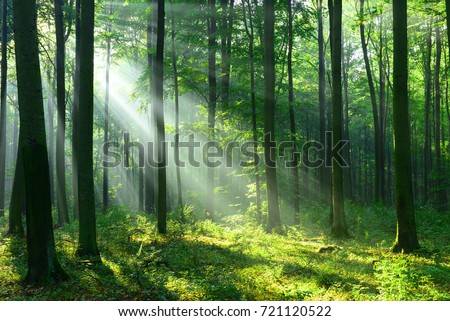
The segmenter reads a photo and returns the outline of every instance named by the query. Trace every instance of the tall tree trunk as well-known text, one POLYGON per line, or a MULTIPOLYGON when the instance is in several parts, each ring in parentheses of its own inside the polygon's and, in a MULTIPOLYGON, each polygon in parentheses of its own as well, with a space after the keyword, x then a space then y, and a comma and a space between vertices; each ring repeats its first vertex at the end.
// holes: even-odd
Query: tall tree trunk
POLYGON ((221 0, 222 15, 221 24, 222 33, 221 40, 221 88, 221 96, 222 94, 221 104, 222 110, 227 110, 229 103, 230 90, 231 54, 231 46, 232 36, 233 18, 234 0, 221 0))
POLYGON ((65 50, 64 27, 64 20, 62 8, 63 0, 54 0, 55 12, 55 19, 56 41, 56 73, 57 95, 57 109, 58 113, 57 122, 56 162, 56 188, 58 215, 58 223, 61 225, 69 222, 66 191, 65 166, 65 120, 66 116, 65 103, 65 50))
POLYGON ((297 137, 296 129, 294 107, 294 96, 292 63, 293 43, 293 25, 292 0, 287 0, 288 22, 288 55, 287 59, 288 79, 288 94, 289 108, 290 130, 290 140, 293 142, 291 171, 292 177, 291 176, 292 184, 292 206, 294 210, 294 220, 295 224, 300 224, 300 219, 299 215, 300 209, 300 201, 299 194, 300 186, 298 169, 299 161, 298 154, 296 151, 296 135, 297 137))
POLYGON ((48 95, 47 99, 48 105, 48 137, 49 169, 49 174, 50 180, 51 194, 52 206, 55 202, 55 192, 54 177, 55 175, 54 170, 55 156, 54 149, 55 151, 54 140, 54 114, 55 110, 53 93, 54 93, 55 82, 51 75, 52 75, 50 68, 47 69, 48 88, 47 95, 48 95))
MULTIPOLYGON (((208 116, 208 137, 212 142, 215 137, 215 129, 216 107, 217 94, 216 63, 216 35, 217 31, 216 20, 216 0, 208 0, 209 7, 208 30, 208 50, 209 54, 208 61, 208 75, 209 93, 208 116)), ((214 206, 214 168, 210 166, 211 167, 207 167, 206 202, 206 212, 213 218, 214 206)))
MULTIPOLYGON (((332 66, 332 119, 333 147, 341 141, 343 137, 342 132, 343 121, 342 120, 343 115, 342 94, 342 70, 341 66, 342 48, 342 0, 329 0, 332 5, 330 27, 332 66)), ((332 171, 332 195, 333 217, 332 233, 337 237, 347 237, 348 233, 345 219, 344 206, 343 179, 343 170, 342 165, 337 162, 339 151, 333 148, 332 171)))
MULTIPOLYGON (((325 145, 326 119, 325 120, 326 98, 325 94, 326 86, 325 60, 324 43, 323 18, 323 4, 322 0, 317 0, 317 6, 318 10, 317 14, 318 18, 318 30, 319 72, 319 141, 324 147, 325 145)), ((328 202, 329 198, 329 185, 327 181, 327 169, 324 165, 319 168, 319 180, 321 200, 328 202)))
POLYGON ((79 123, 78 142, 78 187, 79 209, 79 235, 78 254, 81 256, 87 256, 95 259, 99 259, 99 253, 96 238, 96 223, 94 191, 93 162, 93 102, 94 94, 93 90, 94 54, 94 0, 81 0, 80 25, 80 47, 79 54, 80 68, 79 99, 79 120, 83 121, 79 123))
POLYGON ((7 107, 6 103, 7 93, 7 22, 7 0, 2 0, 2 19, 1 48, 1 80, 0 87, 1 85, 0 102, 0 217, 4 216, 5 206, 5 183, 6 161, 6 127, 7 107))
POLYGON ((164 0, 157 0, 156 7, 157 13, 156 36, 156 52, 155 59, 153 62, 153 78, 152 95, 154 98, 154 115, 156 122, 156 127, 157 131, 156 136, 158 165, 157 170, 157 206, 158 232, 162 234, 167 233, 167 224, 166 220, 167 210, 167 198, 166 175, 166 152, 164 143, 165 141, 163 91, 163 66, 164 34, 165 25, 164 22, 165 18, 164 5, 164 0))
MULTIPOLYGON (((180 136, 179 121, 179 93, 178 78, 177 61, 177 57, 175 49, 175 22, 174 15, 173 4, 172 0, 170 1, 171 15, 171 28, 172 26, 171 35, 172 63, 174 83, 175 113, 175 134, 174 157, 176 160, 180 160, 179 151, 179 140, 180 136)), ((176 172, 177 194, 177 206, 180 214, 180 218, 183 223, 185 220, 183 208, 182 193, 182 185, 181 178, 180 165, 176 164, 176 172)))
POLYGON ((348 199, 353 200, 352 177, 351 156, 350 151, 351 149, 349 133, 349 104, 348 81, 349 55, 345 54, 343 61, 343 75, 344 97, 344 139, 348 142, 344 150, 345 155, 345 159, 350 167, 345 168, 344 173, 344 181, 345 195, 348 199))
POLYGON ((394 56, 393 85, 393 119, 395 142, 394 156, 395 160, 396 190, 397 222, 397 232, 396 241, 393 250, 396 252, 409 252, 413 251, 419 247, 417 236, 414 209, 414 204, 412 186, 411 159, 411 147, 408 100, 408 54, 407 31, 407 0, 397 0, 393 2, 393 30, 394 56))
POLYGON ((23 135, 21 135, 21 150, 23 156, 25 191, 26 198, 28 266, 28 272, 25 281, 30 284, 44 284, 53 279, 64 279, 68 277, 62 269, 56 255, 52 224, 49 172, 45 130, 45 125, 42 90, 39 59, 38 38, 36 20, 37 11, 35 1, 31 0, 26 3, 19 0, 13 0, 13 13, 17 79, 21 128, 23 135))
POLYGON ((379 30, 380 38, 378 59, 379 65, 379 131, 378 147, 376 147, 376 153, 379 154, 378 180, 379 188, 379 195, 380 201, 384 204, 386 204, 385 177, 385 109, 385 93, 386 89, 385 74, 383 62, 383 52, 384 48, 383 43, 383 17, 381 14, 380 19, 379 30))
POLYGON ((256 103, 255 76, 254 51, 254 36, 253 13, 251 6, 250 0, 246 0, 248 8, 248 25, 247 23, 245 3, 244 1, 243 6, 243 11, 244 23, 246 32, 249 39, 249 53, 250 75, 250 88, 251 102, 252 124, 252 132, 254 155, 253 161, 254 163, 255 187, 257 216, 262 222, 261 201, 261 187, 259 169, 259 157, 257 153, 258 147, 258 133, 257 126, 256 103))
POLYGON ((74 91, 72 113, 72 173, 73 195, 74 199, 73 210, 73 215, 75 219, 79 219, 79 199, 78 166, 80 154, 78 148, 79 145, 80 119, 79 111, 80 107, 79 101, 80 79, 80 56, 81 58, 80 49, 81 49, 80 42, 80 31, 81 0, 76 0, 75 17, 75 62, 74 85, 74 91))
MULTIPOLYGON (((365 21, 361 19, 360 25, 360 34, 362 47, 365 66, 368 82, 371 101, 373 117, 374 126, 375 148, 374 152, 375 156, 375 193, 374 198, 375 202, 381 202, 381 178, 382 174, 381 161, 381 148, 382 150, 380 139, 380 125, 378 109, 375 91, 370 64, 368 53, 367 44, 365 34, 365 21)), ((364 0, 360 0, 360 17, 364 20, 364 0)))
POLYGON ((441 114, 441 100, 440 77, 440 69, 442 49, 441 46, 441 38, 440 31, 439 27, 436 27, 436 56, 434 81, 435 93, 435 140, 436 166, 436 184, 435 182, 436 190, 436 201, 435 206, 438 211, 446 212, 447 208, 447 198, 446 191, 447 187, 444 179, 445 175, 445 170, 441 163, 441 114))
POLYGON ((281 225, 281 221, 278 200, 278 192, 276 166, 276 154, 275 149, 276 145, 275 138, 275 68, 274 41, 274 33, 275 13, 274 2, 270 0, 264 0, 264 78, 265 88, 264 111, 264 143, 265 165, 267 192, 268 214, 268 231, 271 231, 281 225))
POLYGON ((431 98, 431 63, 432 41, 432 28, 430 25, 428 35, 426 41, 427 49, 426 47, 425 66, 425 107, 424 105, 425 113, 425 133, 424 152, 423 150, 424 158, 424 169, 423 180, 424 178, 423 187, 424 190, 423 195, 423 205, 425 205, 429 202, 430 186, 431 188, 429 177, 432 169, 431 150, 431 131, 430 120, 431 98))
MULTIPOLYGON (((104 112, 104 143, 106 144, 109 139, 109 105, 110 75, 111 53, 111 38, 110 36, 112 28, 111 22, 112 21, 108 20, 106 30, 107 36, 106 43, 107 47, 106 58, 105 84, 105 89, 104 112)), ((109 186, 108 167, 104 165, 103 170, 103 209, 104 211, 108 210, 109 206, 109 186)), ((109 16, 113 15, 112 14, 112 3, 110 0, 109 9, 109 16)), ((107 158, 105 155, 105 162, 107 158)))
MULTIPOLYGON (((154 167, 150 165, 148 161, 145 164, 145 211, 150 215, 155 209, 155 204, 156 200, 155 193, 155 181, 156 171, 154 167)), ((157 13, 155 7, 155 0, 148 0, 149 12, 147 19, 147 68, 151 73, 153 69, 153 58, 154 60, 153 48, 154 38, 153 40, 154 32, 153 21, 157 20, 157 13)), ((147 111, 148 123, 148 137, 149 141, 156 136, 151 133, 154 132, 154 123, 152 115, 152 109, 154 108, 153 97, 151 97, 152 100, 147 111)), ((147 156, 154 159, 154 149, 151 150, 147 149, 147 156)), ((149 76, 149 88, 152 88, 152 80, 149 76)))

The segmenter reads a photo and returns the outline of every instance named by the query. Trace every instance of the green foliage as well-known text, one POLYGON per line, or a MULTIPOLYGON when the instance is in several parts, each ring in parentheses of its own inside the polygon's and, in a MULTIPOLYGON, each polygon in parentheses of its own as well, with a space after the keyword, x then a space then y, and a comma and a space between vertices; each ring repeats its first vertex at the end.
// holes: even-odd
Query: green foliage
MULTIPOLYGON (((225 217, 219 222, 206 221, 191 205, 184 208, 187 224, 181 224, 177 213, 169 215, 169 235, 163 236, 157 235, 155 218, 118 207, 98 216, 98 241, 103 264, 79 261, 76 254, 78 226, 76 222, 55 231, 55 239, 62 264, 71 277, 70 281, 44 288, 25 288, 19 283, 26 273, 25 240, 5 236, 0 241, 0 300, 450 300, 448 289, 450 285, 450 251, 448 235, 448 219, 428 208, 418 210, 419 232, 424 249, 414 255, 397 255, 390 252, 395 233, 394 212, 381 207, 363 207, 347 204, 349 229, 354 239, 339 242, 329 236, 327 227, 328 209, 317 205, 304 206, 301 211, 302 224, 298 226, 284 226, 278 234, 267 234, 255 215, 238 214, 225 217)), ((0 218, 0 231, 2 235, 6 232, 7 218, 0 218)))

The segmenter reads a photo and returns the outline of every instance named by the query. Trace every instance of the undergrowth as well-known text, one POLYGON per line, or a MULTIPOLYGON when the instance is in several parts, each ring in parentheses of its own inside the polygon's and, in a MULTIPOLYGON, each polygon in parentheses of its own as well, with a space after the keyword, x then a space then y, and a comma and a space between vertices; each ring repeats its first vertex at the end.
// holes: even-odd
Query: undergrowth
MULTIPOLYGON (((168 225, 169 234, 162 236, 156 233, 154 217, 122 208, 114 208, 98 215, 98 242, 103 263, 87 263, 79 260, 76 255, 78 229, 77 221, 55 230, 55 239, 61 263, 70 276, 69 281, 42 288, 27 287, 21 281, 26 274, 26 240, 7 236, 0 238, 0 300, 450 300, 450 215, 439 214, 428 208, 417 210, 417 217, 421 250, 413 255, 394 254, 390 252, 395 234, 395 211, 380 207, 362 207, 349 204, 346 210, 351 239, 343 241, 333 239, 329 234, 327 208, 311 206, 302 209, 300 226, 282 226, 275 235, 266 233, 255 215, 249 213, 217 218, 217 222, 201 219, 191 207, 186 209, 187 223, 181 225, 176 214, 170 214, 168 225)), ((6 218, 0 218, 0 234, 5 235, 7 224, 6 218)), ((290 218, 284 217, 286 223, 290 218)))

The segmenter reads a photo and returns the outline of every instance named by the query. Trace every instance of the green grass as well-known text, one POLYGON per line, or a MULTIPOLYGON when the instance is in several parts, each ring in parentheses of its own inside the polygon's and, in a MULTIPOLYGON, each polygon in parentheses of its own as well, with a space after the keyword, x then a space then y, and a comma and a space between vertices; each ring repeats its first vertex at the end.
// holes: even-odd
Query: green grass
MULTIPOLYGON (((177 222, 175 215, 170 216, 168 236, 161 236, 156 233, 154 218, 122 208, 116 208, 98 216, 98 240, 103 264, 82 263, 75 256, 77 244, 77 222, 54 231, 60 260, 71 277, 69 281, 44 288, 31 288, 20 283, 26 273, 26 245, 23 239, 4 237, 0 239, 0 300, 450 300, 450 214, 439 214, 427 208, 418 210, 417 214, 421 251, 412 255, 394 254, 390 252, 395 234, 395 211, 380 207, 363 207, 347 205, 347 220, 352 238, 342 242, 329 237, 327 223, 328 209, 310 206, 302 210, 302 224, 298 227, 285 226, 275 234, 267 234, 249 215, 239 214, 223 218, 218 223, 197 220, 190 214, 188 224, 182 225, 177 222), (333 250, 320 253, 319 249, 333 246, 333 250)), ((3 217, 0 221, 0 234, 5 235, 7 220, 3 217)))

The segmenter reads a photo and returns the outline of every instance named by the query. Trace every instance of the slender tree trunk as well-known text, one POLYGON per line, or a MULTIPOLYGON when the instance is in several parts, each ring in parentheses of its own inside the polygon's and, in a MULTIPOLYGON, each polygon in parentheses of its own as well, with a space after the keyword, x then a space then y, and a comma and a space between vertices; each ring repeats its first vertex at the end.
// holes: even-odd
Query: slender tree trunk
POLYGON ((386 89, 385 80, 385 74, 383 62, 383 52, 384 48, 383 43, 383 17, 381 14, 380 18, 379 33, 380 33, 379 54, 378 60, 379 64, 379 129, 379 137, 378 142, 379 146, 375 148, 378 155, 379 154, 378 182, 379 186, 379 192, 380 201, 384 204, 386 204, 385 177, 385 112, 385 93, 386 89))
POLYGON ((250 88, 251 102, 252 124, 252 132, 254 155, 253 161, 254 163, 255 187, 257 216, 262 222, 261 201, 261 187, 259 169, 259 157, 257 153, 258 147, 257 114, 256 116, 256 102, 255 79, 254 49, 254 39, 253 12, 251 8, 251 4, 249 0, 246 0, 248 8, 248 25, 246 15, 245 1, 243 4, 243 11, 244 23, 246 32, 249 39, 249 53, 250 75, 250 88))
POLYGON ((344 139, 348 142, 344 150, 345 155, 345 159, 350 167, 344 169, 344 181, 345 195, 348 199, 353 200, 352 179, 351 155, 350 152, 351 149, 349 133, 349 105, 348 82, 348 78, 349 58, 346 53, 343 62, 343 74, 344 96, 344 139))
MULTIPOLYGON (((372 107, 374 127, 375 147, 374 151, 375 157, 375 194, 374 198, 375 202, 381 202, 381 178, 382 174, 381 161, 381 148, 382 150, 380 139, 380 123, 375 91, 370 64, 368 53, 367 44, 365 34, 365 22, 363 19, 360 23, 360 34, 364 60, 365 66, 368 82, 371 101, 372 107)), ((364 0, 360 0, 360 14, 362 20, 364 16, 364 0)))
POLYGON ((281 221, 278 200, 278 192, 276 166, 275 137, 275 67, 274 44, 274 33, 275 11, 273 0, 264 0, 264 76, 265 88, 264 111, 264 143, 265 165, 267 192, 268 214, 268 231, 271 231, 281 225, 281 221))
POLYGON ((425 107, 424 105, 425 113, 425 128, 424 157, 424 169, 423 180, 424 178, 423 186, 424 190, 423 197, 423 205, 425 205, 429 202, 430 186, 431 188, 429 177, 432 169, 431 152, 431 131, 430 120, 431 98, 431 62, 432 40, 432 29, 430 25, 430 29, 426 41, 427 45, 425 67, 425 107))
POLYGON ((164 0, 157 0, 156 7, 157 13, 156 36, 156 52, 155 59, 153 63, 153 80, 152 95, 154 98, 154 115, 156 122, 156 127, 157 131, 156 135, 158 164, 157 171, 157 206, 158 232, 163 234, 167 233, 167 224, 166 220, 167 210, 167 198, 166 175, 166 152, 164 143, 165 141, 164 116, 163 93, 163 65, 164 35, 165 23, 164 0))
POLYGON ((441 36, 439 27, 436 27, 436 55, 434 84, 435 90, 435 142, 436 164, 436 201, 435 206, 438 211, 446 212, 447 208, 447 198, 446 191, 447 187, 444 179, 445 175, 445 170, 441 163, 441 116, 441 99, 440 76, 440 69, 442 49, 441 46, 441 36))
MULTIPOLYGON (((107 47, 106 58, 105 85, 104 115, 104 143, 106 144, 109 140, 109 105, 110 75, 111 53, 111 39, 110 34, 112 29, 111 22, 112 21, 108 21, 106 29, 107 36, 106 43, 107 47)), ((103 209, 104 211, 108 210, 109 206, 109 182, 108 167, 104 166, 103 169, 103 209)), ((110 0, 109 9, 109 16, 113 15, 112 14, 112 3, 110 0)), ((106 161, 107 156, 104 156, 106 161)))
MULTIPOLYGON (((171 24, 172 29, 171 35, 172 63, 174 83, 175 109, 175 136, 174 157, 176 160, 180 160, 179 151, 179 140, 180 136, 179 121, 179 95, 178 78, 177 61, 177 57, 175 49, 175 22, 174 15, 173 4, 172 0, 170 1, 171 15, 171 24)), ((176 171, 177 193, 177 206, 180 213, 180 218, 183 223, 185 220, 183 208, 182 193, 182 187, 180 167, 177 163, 176 165, 176 171)))
MULTIPOLYGON (((317 0, 318 14, 317 12, 318 20, 318 34, 319 66, 319 142, 325 147, 325 138, 326 126, 325 115, 326 103, 325 88, 326 84, 325 63, 324 41, 323 20, 323 9, 322 0, 317 0)), ((321 166, 319 169, 319 179, 321 200, 328 202, 329 198, 329 185, 327 181, 327 170, 325 166, 321 166)))
POLYGON ((299 225, 300 221, 299 213, 300 211, 299 207, 300 205, 299 192, 300 192, 298 166, 299 162, 298 155, 296 151, 296 135, 297 137, 294 108, 294 96, 292 64, 293 42, 293 24, 292 1, 288 0, 287 4, 288 18, 288 55, 287 60, 288 68, 288 94, 289 108, 290 130, 290 140, 293 142, 291 171, 292 177, 292 206, 294 210, 294 223, 299 225))
POLYGON ((56 40, 56 72, 57 94, 57 110, 58 114, 57 121, 56 163, 56 188, 58 215, 58 224, 61 225, 69 222, 66 191, 65 166, 65 120, 66 116, 65 103, 65 50, 64 27, 64 20, 62 8, 62 0, 54 0, 55 10, 55 18, 56 40))
MULTIPOLYGON (((217 93, 216 64, 216 35, 217 31, 216 20, 216 0, 208 0, 209 8, 208 31, 208 50, 209 54, 208 63, 208 75, 209 93, 208 116, 208 123, 209 139, 213 141, 215 137, 215 122, 217 93)), ((207 167, 206 202, 206 211, 213 219, 214 205, 214 167, 207 167)))
MULTIPOLYGON (((341 70, 342 42, 342 1, 338 0, 332 0, 332 17, 330 26, 332 65, 332 117, 333 147, 343 139, 342 131, 343 122, 342 119, 343 114, 342 97, 342 74, 341 70)), ((337 162, 338 157, 337 150, 333 148, 332 171, 332 194, 333 218, 332 233, 337 237, 347 237, 348 233, 345 220, 344 205, 343 180, 343 170, 342 165, 337 162)))
MULTIPOLYGON (((156 171, 154 167, 150 165, 147 160, 145 163, 145 211, 150 215, 155 209, 155 204, 156 200, 155 193, 155 181, 156 171)), ((157 18, 157 13, 155 9, 155 0, 148 0, 149 11, 152 13, 148 14, 147 23, 147 66, 150 73, 153 69, 153 58, 154 60, 153 48, 154 38, 153 40, 154 30, 153 23, 157 18)), ((151 133, 154 132, 154 123, 152 115, 152 110, 154 107, 153 101, 153 97, 147 112, 148 120, 148 138, 150 142, 156 136, 151 133)), ((147 150, 147 156, 154 159, 154 149, 150 150, 147 150)), ((149 79, 149 88, 153 88, 151 76, 149 79)))
POLYGON ((55 161, 54 131, 54 114, 55 110, 54 105, 54 98, 53 94, 55 85, 54 78, 52 80, 51 72, 50 67, 47 71, 48 85, 47 97, 48 105, 48 140, 49 144, 48 148, 49 158, 49 170, 50 180, 51 194, 52 206, 55 202, 55 186, 54 181, 55 175, 54 170, 55 166, 54 165, 55 161))
POLYGON ((397 232, 396 241, 393 250, 396 252, 410 252, 416 250, 419 246, 416 229, 412 185, 411 162, 411 147, 408 101, 408 54, 407 31, 407 0, 397 0, 393 2, 393 36, 394 46, 393 97, 393 118, 395 142, 394 156, 395 160, 396 188, 397 224, 397 232))
POLYGON ((78 151, 79 155, 78 164, 78 184, 79 212, 79 235, 78 254, 81 256, 89 256, 96 260, 100 258, 96 238, 96 219, 94 193, 93 158, 93 102, 94 94, 93 90, 94 54, 94 0, 81 0, 80 25, 80 47, 79 54, 80 68, 79 99, 79 119, 83 121, 79 123, 78 142, 78 151))
POLYGON ((7 31, 8 33, 7 24, 7 0, 2 0, 2 22, 1 45, 1 72, 0 114, 0 217, 4 216, 5 206, 5 183, 6 161, 6 128, 7 106, 6 102, 7 94, 7 31))
POLYGON ((75 44, 75 63, 74 86, 74 90, 72 114, 72 173, 73 195, 74 199, 73 212, 74 219, 79 219, 79 199, 78 166, 80 153, 78 149, 79 145, 79 134, 80 130, 79 128, 81 124, 79 112, 80 106, 79 102, 80 78, 80 58, 81 56, 80 51, 81 47, 80 42, 80 26, 81 4, 81 0, 76 0, 75 25, 75 31, 76 35, 75 44))
POLYGON ((21 130, 21 150, 23 156, 25 191, 26 196, 28 269, 28 273, 25 281, 30 284, 46 284, 52 279, 66 279, 67 275, 62 269, 56 255, 52 224, 49 172, 45 130, 45 125, 39 56, 37 27, 35 18, 37 13, 35 0, 24 3, 19 0, 13 0, 13 10, 17 81, 19 101, 21 130))

